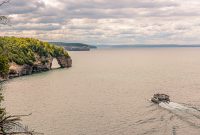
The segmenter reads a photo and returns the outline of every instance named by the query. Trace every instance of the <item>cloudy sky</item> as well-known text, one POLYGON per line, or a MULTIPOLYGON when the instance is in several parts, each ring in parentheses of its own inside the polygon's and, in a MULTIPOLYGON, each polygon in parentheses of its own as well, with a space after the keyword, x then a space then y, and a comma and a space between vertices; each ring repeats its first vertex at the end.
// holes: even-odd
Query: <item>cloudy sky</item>
MULTIPOLYGON (((22 36, 38 38, 42 40, 49 41, 80 42, 92 44, 172 44, 196 44, 200 43, 200 0, 11 0, 10 4, 3 5, 0 9, 0 15, 5 15, 9 16, 10 22, 10 26, 0 26, 0 36, 22 36)), ((0 0, 1 3, 4 0, 0 0)))

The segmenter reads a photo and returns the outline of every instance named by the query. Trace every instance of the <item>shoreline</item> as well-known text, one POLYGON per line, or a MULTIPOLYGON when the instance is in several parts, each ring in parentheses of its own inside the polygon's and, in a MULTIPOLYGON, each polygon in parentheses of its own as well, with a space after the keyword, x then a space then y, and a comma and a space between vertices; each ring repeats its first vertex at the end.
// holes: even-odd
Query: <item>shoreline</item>
MULTIPOLYGON (((33 70, 31 67, 31 71, 25 71, 25 74, 23 73, 25 69, 26 70, 27 69, 23 68, 19 69, 22 71, 15 71, 15 74, 7 74, 9 75, 5 78, 0 76, 0 83, 2 83, 9 80, 20 77, 25 76, 33 75, 35 74, 39 74, 41 73, 50 71, 55 70, 61 69, 68 68, 72 67, 72 60, 70 57, 70 61, 69 59, 67 65, 68 66, 56 68, 51 68, 51 66, 48 70, 48 68, 43 68, 42 70, 34 71, 33 70)), ((21 65, 26 67, 28 65, 21 65)))
MULTIPOLYGON (((37 72, 30 74, 18 76, 10 78, 4 79, 1 77, 0 78, 0 84, 8 81, 13 79, 22 77, 34 75, 43 73, 47 72, 52 71, 63 69, 65 69, 60 67, 58 68, 53 68, 49 70, 38 72, 37 72)), ((69 68, 71 67, 66 67, 69 68)))

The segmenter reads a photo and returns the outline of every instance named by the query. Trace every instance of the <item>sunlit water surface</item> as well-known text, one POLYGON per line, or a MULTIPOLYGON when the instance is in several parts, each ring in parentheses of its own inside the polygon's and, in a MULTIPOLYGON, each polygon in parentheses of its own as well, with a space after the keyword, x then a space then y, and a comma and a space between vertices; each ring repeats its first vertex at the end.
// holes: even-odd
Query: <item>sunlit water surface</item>
POLYGON ((9 81, 4 84, 4 90, 5 100, 4 105, 10 114, 27 114, 32 113, 32 115, 22 120, 30 129, 34 129, 47 135, 142 135, 146 134, 161 135, 200 135, 200 114, 198 110, 200 106, 200 48, 155 48, 153 49, 137 49, 95 50, 88 52, 69 52, 73 60, 73 67, 69 69, 58 69, 48 72, 17 78, 9 81), (162 104, 158 105, 152 104, 149 100, 152 95, 158 92, 169 94, 173 102, 169 104, 162 104))

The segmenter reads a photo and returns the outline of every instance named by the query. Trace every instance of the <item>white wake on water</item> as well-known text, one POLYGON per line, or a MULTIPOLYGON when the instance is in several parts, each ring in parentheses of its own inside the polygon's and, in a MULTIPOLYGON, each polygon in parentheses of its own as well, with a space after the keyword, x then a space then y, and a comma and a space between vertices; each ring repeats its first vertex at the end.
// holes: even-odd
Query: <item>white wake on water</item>
POLYGON ((198 128, 200 128, 200 111, 194 108, 190 107, 184 106, 180 104, 172 102, 166 103, 163 102, 159 103, 159 107, 160 105, 161 107, 166 109, 177 116, 177 117, 186 122, 192 126, 194 126, 198 128))
POLYGON ((184 111, 192 109, 193 108, 189 108, 180 104, 172 102, 167 103, 163 102, 162 102, 158 104, 160 105, 160 106, 164 108, 172 111, 175 110, 180 110, 184 111))

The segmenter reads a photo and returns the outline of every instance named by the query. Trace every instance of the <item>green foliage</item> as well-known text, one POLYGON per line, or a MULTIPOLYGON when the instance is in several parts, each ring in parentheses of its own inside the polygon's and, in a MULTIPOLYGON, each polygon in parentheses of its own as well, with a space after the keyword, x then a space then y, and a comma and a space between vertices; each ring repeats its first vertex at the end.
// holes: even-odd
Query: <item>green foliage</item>
MULTIPOLYGON (((0 56, 0 76, 4 76, 7 75, 8 71, 9 71, 9 67, 8 60, 5 56, 1 55, 0 56)), ((0 98, 1 100, 1 96, 0 94, 0 98)))
POLYGON ((10 62, 14 62, 20 65, 26 64, 31 65, 36 61, 36 56, 43 57, 48 57, 50 56, 55 57, 64 56, 69 57, 68 53, 64 50, 64 48, 53 45, 46 42, 43 42, 37 39, 30 38, 26 38, 8 37, 0 37, 0 54, 4 55, 9 61, 10 62))

